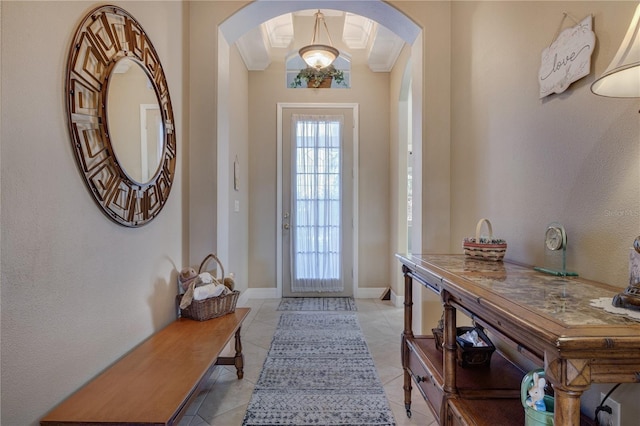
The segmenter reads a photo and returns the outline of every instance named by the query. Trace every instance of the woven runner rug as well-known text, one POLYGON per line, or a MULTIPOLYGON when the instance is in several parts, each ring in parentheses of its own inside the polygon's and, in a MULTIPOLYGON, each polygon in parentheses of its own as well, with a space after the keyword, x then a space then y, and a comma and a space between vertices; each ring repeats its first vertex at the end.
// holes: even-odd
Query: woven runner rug
POLYGON ((396 425, 380 380, 357 319, 355 313, 283 313, 245 415, 243 426, 272 425, 304 425, 343 426, 396 425))
POLYGON ((282 298, 277 310, 280 311, 356 311, 357 309, 354 299, 349 297, 302 297, 298 298, 282 298))

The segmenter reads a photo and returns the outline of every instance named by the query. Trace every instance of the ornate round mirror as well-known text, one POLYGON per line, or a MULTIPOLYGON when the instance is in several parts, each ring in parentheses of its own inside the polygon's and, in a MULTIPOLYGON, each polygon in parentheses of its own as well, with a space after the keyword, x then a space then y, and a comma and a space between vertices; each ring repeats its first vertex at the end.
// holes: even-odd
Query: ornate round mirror
POLYGON ((68 59, 66 89, 69 129, 77 163, 94 198, 107 216, 119 224, 131 227, 143 226, 158 215, 168 198, 175 175, 176 151, 173 113, 167 84, 157 53, 139 23, 123 9, 115 6, 102 6, 91 11, 80 24, 74 38, 68 59))

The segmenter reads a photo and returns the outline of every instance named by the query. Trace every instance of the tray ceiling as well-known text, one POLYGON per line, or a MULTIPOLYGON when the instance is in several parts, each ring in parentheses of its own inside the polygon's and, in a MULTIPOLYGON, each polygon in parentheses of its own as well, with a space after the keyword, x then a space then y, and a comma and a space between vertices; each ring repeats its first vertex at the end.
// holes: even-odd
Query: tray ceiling
MULTIPOLYGON (((376 22, 362 16, 341 11, 321 9, 325 17, 334 47, 338 48, 353 64, 364 63, 374 72, 390 72, 404 44, 403 40, 394 33, 376 22)), ((272 62, 284 62, 286 58, 311 41, 315 9, 281 15, 264 22, 243 35, 236 43, 243 60, 248 70, 253 71, 265 70, 272 62)), ((321 42, 328 43, 324 29, 321 32, 321 42)))

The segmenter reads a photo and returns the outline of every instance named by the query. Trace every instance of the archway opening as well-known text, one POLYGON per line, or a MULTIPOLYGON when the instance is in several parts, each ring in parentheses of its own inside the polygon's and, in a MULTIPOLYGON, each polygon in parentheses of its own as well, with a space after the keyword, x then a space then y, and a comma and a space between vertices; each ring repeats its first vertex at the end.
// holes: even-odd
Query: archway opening
MULTIPOLYGON (((230 46, 244 34, 268 20, 287 13, 314 8, 339 10, 356 14, 372 19, 396 34, 412 47, 409 75, 423 76, 422 63, 422 29, 406 16, 385 2, 336 1, 282 2, 256 1, 241 9, 222 23, 218 30, 218 83, 217 116, 218 127, 217 142, 217 200, 217 251, 223 253, 228 249, 230 242, 228 201, 233 187, 230 182, 231 170, 233 160, 230 156, 232 142, 229 137, 227 126, 229 118, 227 107, 231 95, 228 91, 230 74, 229 69, 230 46)), ((411 114, 410 127, 406 133, 412 138, 411 143, 414 152, 421 152, 419 147, 422 135, 422 83, 410 86, 410 92, 407 97, 407 111, 411 114)), ((421 206, 421 180, 413 166, 412 206, 421 206)), ((413 235, 418 237, 412 239, 414 247, 420 245, 420 220, 413 220, 413 235)), ((407 202, 405 190, 394 202, 398 203, 407 202)), ((403 283, 401 280, 396 290, 397 294, 403 294, 403 283)), ((414 216, 420 214, 418 209, 414 208, 414 216)), ((416 161, 420 162, 421 156, 415 155, 416 161)), ((392 272, 397 269, 392 265, 392 272)), ((389 246, 395 249, 396 244, 389 246)), ((275 292, 270 296, 277 297, 275 292)))

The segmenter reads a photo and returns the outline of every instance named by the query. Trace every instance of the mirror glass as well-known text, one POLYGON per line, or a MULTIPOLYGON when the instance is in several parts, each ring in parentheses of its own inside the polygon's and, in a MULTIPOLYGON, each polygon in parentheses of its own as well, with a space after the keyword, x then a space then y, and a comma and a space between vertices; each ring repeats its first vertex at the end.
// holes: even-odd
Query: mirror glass
POLYGON ((107 117, 111 141, 115 155, 124 171, 134 181, 143 184, 149 182, 157 172, 163 152, 164 130, 158 99, 152 83, 139 63, 129 58, 122 58, 116 64, 111 72, 107 95, 107 117))

